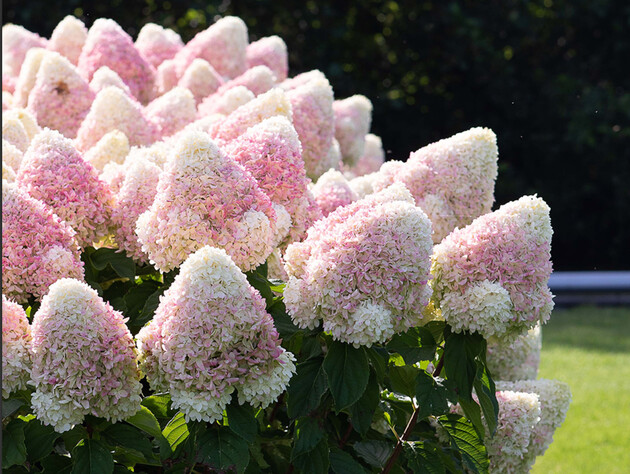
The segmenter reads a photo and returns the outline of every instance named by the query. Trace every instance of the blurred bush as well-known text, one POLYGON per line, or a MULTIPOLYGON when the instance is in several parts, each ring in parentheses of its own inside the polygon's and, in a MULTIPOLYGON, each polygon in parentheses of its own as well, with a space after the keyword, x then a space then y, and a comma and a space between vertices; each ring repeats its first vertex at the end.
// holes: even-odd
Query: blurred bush
POLYGON ((382 136, 388 159, 405 159, 410 152, 430 142, 478 125, 491 127, 499 137, 500 169, 496 195, 498 205, 528 193, 537 193, 551 205, 554 230, 553 254, 556 270, 587 269, 630 269, 630 213, 630 35, 630 3, 624 0, 595 0, 385 1, 360 0, 355 2, 309 1, 294 9, 281 2, 268 0, 229 2, 137 0, 86 3, 81 1, 7 0, 3 2, 4 23, 14 22, 48 37, 63 16, 74 13, 89 26, 98 16, 116 19, 133 37, 146 22, 155 22, 179 31, 185 41, 223 15, 239 15, 248 24, 251 40, 277 33, 289 46, 291 75, 318 67, 328 76, 339 99, 359 92, 374 101, 373 132, 382 136))

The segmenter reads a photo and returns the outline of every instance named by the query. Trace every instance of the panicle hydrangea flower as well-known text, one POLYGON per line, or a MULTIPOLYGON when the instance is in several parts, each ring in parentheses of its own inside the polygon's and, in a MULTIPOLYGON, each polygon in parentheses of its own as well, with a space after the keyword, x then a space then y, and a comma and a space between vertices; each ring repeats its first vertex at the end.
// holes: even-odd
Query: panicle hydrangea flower
POLYGON ((47 45, 48 49, 59 53, 68 59, 72 64, 77 65, 79 57, 87 38, 88 31, 83 22, 75 17, 68 15, 56 26, 47 45))
POLYGON ((220 94, 230 89, 239 86, 244 86, 256 96, 266 92, 275 86, 277 82, 276 76, 273 73, 267 66, 261 65, 247 69, 244 73, 225 83, 216 92, 220 94))
POLYGON ((13 145, 15 147, 23 154, 29 146, 30 140, 23 124, 17 117, 8 117, 3 113, 2 122, 2 139, 13 145))
POLYGON ((172 135, 196 119, 197 112, 194 95, 188 89, 181 87, 175 87, 168 92, 154 100, 145 107, 145 116, 158 127, 160 137, 164 137, 172 135))
POLYGON ((105 165, 102 172, 99 175, 99 179, 100 179, 109 186, 110 189, 113 194, 117 194, 120 190, 126 174, 126 170, 128 167, 126 162, 122 164, 114 162, 110 162, 105 165))
POLYGON ((164 28, 156 23, 148 23, 143 26, 138 34, 135 44, 136 48, 149 64, 156 68, 164 61, 172 58, 185 46, 179 34, 169 28, 164 28))
POLYGON ((32 398, 32 407, 38 419, 47 425, 52 425, 56 432, 65 432, 82 421, 87 414, 116 422, 134 415, 141 407, 141 376, 137 363, 137 353, 131 333, 125 324, 124 316, 100 298, 95 290, 84 283, 74 279, 65 278, 53 283, 34 317, 32 327, 32 340, 33 362, 32 379, 36 388, 32 398))
POLYGON ((161 298, 153 320, 139 332, 137 339, 140 355, 140 364, 154 390, 169 390, 174 408, 182 409, 187 420, 201 420, 212 422, 221 419, 223 411, 230 402, 233 391, 237 390, 240 404, 247 402, 256 407, 267 407, 284 391, 295 369, 293 354, 282 349, 272 318, 265 310, 264 301, 224 250, 206 246, 194 253, 186 260, 174 282, 161 298))
POLYGON ((318 71, 313 71, 319 74, 306 73, 284 82, 283 86, 287 91, 287 97, 290 101, 293 113, 293 123, 300 139, 303 149, 302 153, 305 164, 307 174, 311 179, 316 180, 324 172, 328 170, 330 166, 324 169, 319 164, 324 158, 328 163, 334 136, 333 90, 325 76, 318 71))
POLYGON ((2 111, 4 112, 11 109, 14 105, 12 104, 14 103, 13 96, 12 94, 4 90, 2 92, 2 111))
POLYGON ((49 51, 43 48, 32 48, 27 52, 19 75, 16 80, 14 96, 14 105, 20 107, 27 107, 29 95, 35 84, 37 74, 41 65, 43 59, 51 53, 49 51))
POLYGON ((133 97, 131 91, 117 73, 106 66, 102 66, 94 73, 89 85, 92 91, 97 94, 102 90, 109 86, 114 86, 124 91, 130 98, 133 97))
POLYGON ((373 173, 378 172, 385 160, 385 153, 383 147, 381 138, 378 136, 370 133, 365 136, 365 145, 363 154, 355 164, 354 166, 348 167, 344 167, 344 172, 348 177, 349 179, 362 176, 373 173))
POLYGON ((83 264, 80 258, 79 248, 74 237, 74 231, 43 203, 31 197, 16 185, 2 181, 2 282, 3 292, 7 297, 20 303, 26 303, 32 294, 38 300, 48 291, 48 287, 57 280, 64 277, 83 278, 83 264))
POLYGON ((355 201, 359 198, 350 187, 348 182, 342 173, 333 169, 323 173, 311 190, 317 203, 321 210, 324 217, 328 215, 336 209, 355 201))
POLYGON ((125 161, 125 166, 129 166, 139 159, 145 159, 155 164, 162 169, 163 169, 166 162, 172 146, 176 145, 175 135, 172 137, 168 137, 169 140, 173 139, 173 142, 158 141, 147 147, 132 147, 125 161))
POLYGON ((2 159, 2 179, 8 181, 6 182, 11 183, 15 182, 16 174, 14 170, 10 166, 5 163, 4 159, 2 159))
POLYGON ((244 86, 237 86, 227 90, 221 94, 212 94, 205 99, 198 107, 198 116, 203 118, 215 114, 219 114, 228 115, 241 106, 254 99, 255 95, 244 86))
POLYGON ((273 203, 283 206, 290 215, 292 227, 286 242, 301 240, 307 230, 322 215, 318 208, 313 209, 308 198, 308 185, 310 181, 306 176, 299 138, 291 122, 285 116, 276 116, 265 120, 249 129, 242 135, 225 146, 225 152, 246 168, 257 181, 259 186, 269 197, 273 203))
POLYGON ((108 86, 97 94, 90 110, 78 131, 76 141, 77 147, 81 150, 87 150, 93 146, 107 133, 113 130, 121 130, 128 138, 130 145, 135 146, 151 145, 159 134, 156 126, 146 118, 140 104, 119 88, 112 86, 108 86))
POLYGON ((6 73, 4 70, 4 66, 3 64, 2 81, 2 91, 5 92, 12 94, 15 92, 15 85, 17 78, 11 75, 6 73))
POLYGON ((303 242, 290 244, 285 254, 285 269, 290 277, 284 291, 284 301, 294 323, 303 328, 314 328, 322 319, 324 330, 332 333, 334 339, 358 346, 384 342, 395 334, 426 322, 422 310, 429 300, 431 291, 428 285, 431 249, 431 225, 425 214, 413 204, 413 198, 403 186, 397 185, 337 210, 317 222, 309 229, 307 238, 303 242))
POLYGON ((104 135, 96 144, 85 153, 84 157, 85 161, 90 163, 95 168, 101 172, 107 164, 111 162, 122 164, 130 151, 129 142, 125 134, 118 130, 113 130, 104 135))
POLYGON ((317 181, 325 172, 331 169, 338 170, 341 168, 341 154, 339 144, 336 139, 333 138, 331 146, 326 154, 317 161, 315 162, 311 162, 311 165, 309 173, 309 177, 315 176, 317 181))
POLYGON ((542 344, 542 332, 539 324, 526 333, 519 336, 512 342, 506 342, 499 338, 491 338, 488 340, 487 355, 487 365, 495 380, 510 381, 525 380, 536 379, 539 367, 542 344))
POLYGON ((27 30, 21 26, 12 24, 5 24, 2 28, 2 72, 13 77, 17 77, 19 73, 26 54, 32 48, 46 48, 47 40, 34 33, 27 30))
POLYGON ((205 133, 192 131, 184 134, 172 151, 159 180, 157 194, 151 208, 138 218, 136 230, 143 249, 149 256, 152 263, 164 273, 178 266, 192 253, 206 245, 224 248, 238 266, 245 272, 263 263, 275 246, 276 221, 277 217, 270 200, 258 186, 255 179, 239 164, 223 153, 205 133))
POLYGON ((2 141, 2 161, 8 165, 13 171, 19 170, 23 157, 23 153, 14 145, 3 138, 2 141))
POLYGON ((540 419, 534 427, 530 437, 527 451, 518 464, 519 468, 518 472, 528 472, 534 464, 537 456, 542 456, 552 442, 555 431, 564 421, 571 402, 571 392, 569 387, 566 383, 556 380, 541 379, 537 380, 524 380, 512 382, 496 382, 497 390, 520 392, 524 392, 528 394, 534 394, 539 397, 540 405, 540 419))
POLYGON ((222 78, 214 68, 205 60, 198 58, 191 63, 177 83, 178 86, 188 89, 193 93, 196 103, 200 103, 205 98, 217 91, 223 82, 222 78))
POLYGON ((98 18, 89 29, 87 38, 78 61, 78 69, 86 80, 90 81, 94 73, 102 66, 107 66, 118 74, 131 91, 133 96, 143 103, 147 103, 153 96, 153 89, 155 78, 155 69, 146 61, 135 47, 132 39, 116 22, 110 19, 98 18))
POLYGON ((26 389, 30 377, 32 364, 30 351, 31 335, 31 329, 25 311, 19 304, 11 301, 3 294, 2 299, 2 397, 7 399, 12 392, 26 389))
POLYGON ((125 250, 128 256, 139 262, 148 262, 148 258, 141 248, 135 231, 137 218, 150 207, 155 197, 161 169, 155 164, 143 158, 137 158, 130 165, 124 176, 124 180, 117 194, 117 205, 112 214, 112 221, 116 229, 114 237, 120 249, 125 250))
POLYGON ((286 79, 288 75, 288 56, 286 43, 279 36, 273 35, 274 36, 264 37, 248 45, 246 51, 247 67, 252 68, 259 65, 267 66, 274 74, 279 82, 286 79))
POLYGON ((498 210, 480 217, 467 227, 455 230, 435 247, 433 254, 432 273, 433 298, 436 308, 440 309, 444 318, 457 333, 464 330, 478 331, 487 339, 493 336, 502 337, 508 342, 539 323, 547 322, 553 308, 552 295, 547 285, 552 269, 550 258, 552 230, 549 215, 550 209, 542 199, 534 196, 524 196, 518 200, 503 205, 498 210))
POLYGON ((82 248, 100 240, 103 236, 107 235, 114 199, 109 187, 99 179, 97 170, 82 158, 81 154, 73 147, 72 141, 53 130, 44 129, 33 141, 25 155, 15 182, 26 190, 28 194, 50 206, 57 215, 68 223, 77 232, 76 239, 82 248))
POLYGON ((50 52, 43 58, 36 76, 35 84, 29 95, 27 109, 35 116, 37 121, 41 126, 57 130, 68 138, 74 138, 81 124, 87 115, 94 100, 95 96, 89 85, 78 73, 73 65, 64 57, 57 53, 50 52))
POLYGON ((403 182, 412 193, 417 203, 427 214, 432 221, 434 229, 434 243, 438 243, 456 227, 461 228, 469 224, 477 217, 490 212, 494 199, 494 185, 497 175, 497 166, 498 152, 495 135, 490 129, 477 127, 431 144, 411 154, 406 163, 388 162, 382 166, 380 172, 381 178, 374 189, 378 190, 394 181, 403 182))
POLYGON ((268 118, 279 115, 284 116, 290 120, 292 117, 291 105, 285 93, 280 88, 274 88, 269 91, 257 97, 238 108, 223 120, 215 124, 210 128, 209 132, 212 138, 221 146, 243 134, 249 128, 259 123, 268 118))
POLYGON ((359 199, 361 199, 375 192, 374 188, 374 184, 380 177, 378 172, 375 172, 364 175, 356 177, 350 180, 349 183, 350 188, 355 192, 359 199))
POLYGON ((279 279, 283 281, 288 281, 289 277, 284 268, 284 261, 280 249, 276 248, 270 255, 267 260, 268 276, 271 279, 279 279))
POLYGON ((339 142, 342 158, 345 164, 352 166, 357 162, 364 152, 365 138, 370 129, 372 117, 372 103, 368 98, 362 95, 355 95, 343 100, 336 100, 333 104, 334 115, 335 137, 339 142))
POLYGON ((41 131, 41 129, 33 115, 27 110, 22 108, 15 108, 3 114, 3 118, 9 119, 10 118, 14 118, 20 121, 26 133, 29 144, 35 136, 41 131))
POLYGON ((179 78, 196 57, 206 60, 225 79, 235 78, 246 70, 246 50, 248 43, 248 36, 246 24, 239 17, 229 16, 220 19, 208 28, 196 34, 173 59, 177 65, 177 73, 179 78))
POLYGON ((161 95, 177 85, 178 79, 175 60, 169 59, 161 63, 156 72, 155 84, 157 91, 157 95, 161 95))

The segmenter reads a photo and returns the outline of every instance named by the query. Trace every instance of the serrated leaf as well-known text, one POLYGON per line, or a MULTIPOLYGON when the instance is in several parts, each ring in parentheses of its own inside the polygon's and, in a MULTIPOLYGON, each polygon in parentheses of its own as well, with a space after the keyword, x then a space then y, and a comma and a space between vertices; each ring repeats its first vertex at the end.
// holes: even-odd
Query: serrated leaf
POLYGON ((361 398, 354 404, 350 408, 350 416, 353 427, 357 432, 363 436, 367 433, 371 425, 373 417, 380 400, 380 390, 375 373, 372 369, 370 372, 370 377, 365 391, 361 398))
POLYGON ((251 406, 247 405, 240 405, 234 400, 226 409, 229 426, 232 431, 250 443, 253 443, 256 437, 258 429, 258 425, 251 406))
POLYGON ((53 454, 46 457, 40 461, 43 468, 43 474, 67 474, 71 472, 72 468, 72 461, 71 457, 53 454))
POLYGON ((482 421, 481 413, 481 409, 474 399, 468 400, 462 398, 458 401, 463 410, 465 415, 472 423, 479 436, 483 441, 484 438, 484 429, 482 421))
POLYGON ((324 436, 324 431, 316 419, 308 417, 304 418, 301 418, 296 421, 295 428, 294 443, 292 451, 291 458, 293 460, 299 456, 308 453, 314 449, 324 436))
POLYGON ((300 359, 305 360, 322 355, 322 349, 321 344, 318 338, 310 336, 312 337, 304 337, 300 353, 300 359))
POLYGON ((369 367, 367 357, 363 348, 355 348, 351 345, 335 341, 329 347, 323 363, 331 393, 335 402, 335 407, 337 412, 355 403, 363 394, 367 386, 369 375, 369 367))
POLYGON ((245 274, 250 285, 257 290, 264 299, 265 299, 267 307, 273 306, 274 300, 274 295, 271 289, 271 285, 266 276, 266 263, 256 269, 245 273, 245 274))
POLYGON ((138 412, 125 420, 128 423, 156 438, 160 438, 163 434, 158 421, 151 411, 145 406, 141 406, 138 412))
POLYGON ((100 271, 104 270, 109 264, 119 277, 131 279, 132 281, 135 277, 135 264, 131 258, 127 257, 124 252, 120 252, 114 249, 102 247, 98 249, 89 255, 90 262, 94 268, 100 271))
POLYGON ((392 390, 410 397, 416 396, 416 375, 422 371, 415 366, 393 366, 389 368, 389 377, 392 390))
POLYGON ((423 330, 424 329, 430 332, 437 345, 444 339, 444 331, 446 327, 446 321, 432 321, 423 326, 423 330))
POLYGON ((448 432, 452 447, 460 453, 463 461, 467 468, 473 472, 478 473, 488 473, 489 463, 487 451, 477 432, 471 423, 463 417, 456 415, 445 415, 438 418, 438 423, 448 432))
POLYGON ((415 380, 415 392, 418 408, 418 420, 421 420, 430 415, 440 415, 448 412, 448 390, 430 375, 423 371, 419 371, 415 380))
POLYGON ((147 397, 143 398, 141 404, 150 410, 153 414, 158 420, 167 418, 169 419, 173 416, 172 411, 170 408, 170 403, 171 401, 170 396, 167 392, 166 394, 157 394, 147 397))
POLYGON ((52 452, 55 442, 61 435, 55 431, 52 426, 43 425, 39 420, 34 419, 29 421, 24 428, 25 441, 27 452, 27 457, 30 462, 36 462, 50 454, 52 452))
POLYGON ((412 445, 405 445, 405 455, 409 460, 408 464, 413 472, 432 474, 445 474, 446 470, 438 452, 440 448, 433 444, 419 442, 412 445))
POLYGON ((73 461, 72 474, 111 474, 114 469, 114 462, 113 457, 109 450, 101 441, 90 439, 85 439, 72 450, 72 459, 73 461))
POLYGON ((26 423, 22 420, 18 419, 14 419, 5 427, 3 427, 2 440, 2 465, 3 469, 16 465, 21 465, 27 460, 27 451, 25 443, 25 437, 24 430, 26 423))
POLYGON ((393 450, 393 446, 390 442, 377 440, 367 440, 355 443, 353 447, 357 454, 369 464, 374 467, 381 468, 384 466, 393 450))
POLYGON ((288 396, 287 403, 287 409, 289 417, 294 418, 301 416, 307 415, 319 405, 322 396, 327 388, 327 380, 323 368, 323 358, 318 358, 310 359, 302 363, 297 365, 296 374, 291 378, 287 391, 288 396))
POLYGON ((489 371, 484 363, 478 360, 477 363, 477 371, 474 383, 474 388, 478 399, 490 434, 493 435, 497 428, 499 407, 496 397, 496 388, 489 371))
POLYGON ((422 360, 433 360, 437 346, 431 332, 423 328, 410 328, 406 333, 394 335, 387 345, 387 349, 398 353, 403 357, 407 365, 411 365, 422 360))
POLYGON ((329 450, 327 440, 325 437, 315 446, 313 450, 294 459, 293 463, 300 473, 305 474, 327 474, 329 467, 329 450))
POLYGON ((62 434, 62 439, 63 439, 66 450, 71 452, 77 445, 82 439, 88 438, 88 434, 86 428, 82 425, 75 425, 72 429, 62 434))
POLYGON ((329 457, 330 466, 336 474, 365 474, 366 472, 362 465, 349 454, 335 447, 336 448, 331 449, 329 457))
POLYGON ((199 455, 202 462, 216 469, 229 469, 233 467, 240 473, 244 472, 249 462, 250 455, 247 442, 242 438, 231 431, 224 428, 206 430, 198 439, 199 455))
POLYGON ((173 451, 183 442, 187 439, 190 433, 183 413, 179 412, 171 419, 162 432, 162 434, 173 451))
POLYGON ((116 447, 118 446, 136 451, 142 455, 142 460, 148 460, 153 458, 152 444, 143 434, 139 429, 132 426, 121 423, 117 423, 110 426, 103 431, 102 435, 112 446, 116 447))
POLYGON ((387 366, 387 361, 389 356, 386 350, 382 348, 375 348, 374 346, 365 350, 368 357, 371 365, 375 371, 379 383, 382 383, 385 377, 387 366))
POLYGON ((472 400, 472 391, 477 369, 475 358, 479 355, 484 347, 484 341, 481 335, 475 333, 471 334, 463 333, 450 333, 445 340, 444 359, 444 368, 447 378, 451 380, 455 385, 459 399, 472 400))
POLYGON ((273 318, 275 327, 283 340, 288 340, 301 330, 293 323, 290 316, 287 313, 283 300, 277 300, 270 306, 266 309, 273 318))
POLYGON ((14 398, 10 398, 6 400, 2 400, 1 408, 2 412, 2 418, 4 419, 12 415, 18 411, 21 407, 25 405, 25 401, 21 399, 14 398))

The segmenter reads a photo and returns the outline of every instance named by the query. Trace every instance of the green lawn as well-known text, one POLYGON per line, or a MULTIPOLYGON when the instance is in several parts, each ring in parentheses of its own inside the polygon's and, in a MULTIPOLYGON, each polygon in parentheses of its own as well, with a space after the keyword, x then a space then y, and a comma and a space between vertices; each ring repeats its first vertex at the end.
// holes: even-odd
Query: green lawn
POLYGON ((558 473, 630 473, 630 308, 602 308, 591 306, 585 306, 567 310, 555 310, 548 325, 543 327, 543 346, 539 378, 548 378, 561 380, 569 384, 573 395, 573 400, 564 423, 556 432, 553 442, 543 457, 539 458, 532 472, 537 474, 558 473))

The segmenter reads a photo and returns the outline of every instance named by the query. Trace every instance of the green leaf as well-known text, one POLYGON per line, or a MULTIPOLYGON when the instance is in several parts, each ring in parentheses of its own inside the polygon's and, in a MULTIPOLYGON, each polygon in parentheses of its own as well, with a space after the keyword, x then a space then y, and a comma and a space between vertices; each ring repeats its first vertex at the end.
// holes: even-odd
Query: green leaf
POLYGON ((375 412, 380 400, 380 390, 375 373, 372 369, 370 372, 370 377, 365 392, 359 400, 350 407, 350 415, 352 423, 354 429, 364 437, 370 428, 375 412))
POLYGON ((79 442, 88 437, 87 429, 82 425, 75 425, 72 429, 62 434, 62 438, 64 442, 65 447, 67 451, 72 451, 76 447, 79 442))
POLYGON ((253 443, 255 441, 258 429, 258 424, 252 409, 250 405, 240 405, 235 399, 231 404, 227 406, 226 410, 230 429, 249 443, 253 443))
POLYGON ((183 413, 179 412, 171 419, 162 432, 162 434, 173 451, 183 442, 187 439, 190 433, 183 413))
POLYGON ((26 449, 27 449, 27 455, 30 462, 36 462, 50 454, 52 452, 55 442, 61 435, 55 431, 52 426, 43 425, 39 420, 33 419, 27 423, 24 429, 26 449))
POLYGON ((484 362, 477 360, 477 371, 474 383, 474 388, 482 410, 490 434, 493 435, 497 429, 499 408, 496 396, 496 391, 495 384, 487 367, 484 362))
POLYGON ((374 347, 365 350, 367 354, 371 365, 374 369, 379 383, 382 383, 385 377, 387 369, 387 363, 389 356, 388 352, 382 348, 378 348, 374 347))
POLYGON ((291 318, 287 313, 283 300, 276 300, 267 310, 274 320, 274 324, 280 336, 284 340, 288 340, 301 330, 300 328, 293 324, 291 318))
POLYGON ((357 461, 348 453, 343 451, 335 447, 330 450, 330 465, 333 471, 337 474, 365 474, 366 472, 362 465, 357 461))
POLYGON ((459 399, 472 400, 472 391, 477 369, 475 358, 480 355, 485 348, 484 341, 481 335, 475 333, 471 334, 463 333, 450 333, 445 340, 444 359, 444 368, 447 378, 451 380, 455 385, 459 399))
POLYGON ((291 457, 291 461, 295 460, 299 456, 311 452, 323 438, 325 434, 323 429, 319 424, 317 419, 308 417, 298 419, 295 424, 294 446, 293 447, 291 457))
POLYGON ((424 328, 412 328, 402 334, 394 335, 391 340, 387 345, 387 349, 399 353, 404 359, 406 364, 410 365, 422 360, 431 360, 434 358, 437 345, 431 332, 424 328))
POLYGON ((153 458, 153 449, 150 440, 144 436, 140 430, 132 426, 121 423, 118 423, 110 426, 102 432, 103 437, 114 447, 120 446, 126 448, 136 451, 142 455, 142 460, 149 460, 153 458))
POLYGON ((127 309, 125 315, 129 317, 132 320, 136 319, 143 315, 143 309, 148 298, 154 293, 159 290, 161 286, 160 283, 154 280, 147 280, 130 288, 124 296, 125 305, 127 309))
POLYGON ((273 306, 274 300, 274 295, 269 282, 266 277, 266 263, 254 270, 250 271, 245 274, 248 280, 249 284, 259 292, 261 296, 265 299, 267 307, 273 306))
POLYGON ((25 405, 25 401, 21 399, 17 398, 10 398, 6 400, 2 400, 1 406, 2 414, 2 418, 4 419, 12 415, 18 411, 21 407, 25 405))
POLYGON ((320 341, 318 337, 314 336, 304 337, 301 348, 300 355, 300 360, 305 360, 322 355, 322 349, 320 341))
POLYGON ((448 412, 448 390, 440 382, 424 371, 419 371, 415 380, 415 394, 419 411, 418 420, 421 420, 430 415, 440 415, 448 412))
POLYGON ((140 410, 134 415, 126 419, 125 421, 130 424, 154 437, 159 438, 163 435, 158 421, 151 411, 145 406, 141 406, 140 410))
POLYGON ((389 377, 392 390, 410 397, 416 396, 416 376, 422 371, 416 367, 406 365, 404 366, 393 366, 389 368, 389 377))
POLYGON ((164 420, 170 420, 174 415, 173 411, 170 407, 170 403, 171 401, 170 396, 167 392, 166 394, 158 394, 143 398, 141 404, 150 410, 157 419, 161 422, 164 420))
POLYGON ((381 468, 384 466, 393 450, 393 446, 390 442, 377 440, 367 440, 355 443, 353 447, 357 454, 369 464, 374 467, 381 468))
POLYGON ((89 255, 89 258, 94 268, 100 271, 104 270, 109 264, 119 277, 131 279, 132 281, 135 277, 135 264, 131 258, 126 256, 125 252, 120 252, 115 249, 107 248, 103 247, 98 249, 89 255))
POLYGON ((287 403, 287 409, 289 417, 296 418, 303 415, 307 415, 319 405, 322 396, 327 388, 327 380, 323 368, 323 358, 322 357, 311 359, 297 365, 296 374, 291 378, 287 391, 288 396, 287 403))
POLYGON ((447 325, 444 321, 432 321, 423 326, 423 329, 430 332, 436 344, 438 344, 444 340, 444 332, 447 325))
POLYGON ((67 474, 71 472, 72 468, 72 460, 70 456, 64 456, 52 454, 39 461, 43 468, 43 474, 67 474))
POLYGON ((227 470, 231 468, 236 468, 237 472, 242 473, 246 468, 249 462, 250 456, 247 442, 242 438, 231 431, 224 428, 206 430, 198 439, 199 453, 202 462, 216 469, 222 469, 227 470))
POLYGON ((325 437, 320 440, 313 450, 294 459, 293 464, 301 474, 327 474, 329 467, 329 450, 327 440, 325 437))
POLYGON ((16 465, 20 465, 26 462, 27 456, 27 451, 25 443, 25 436, 24 429, 26 424, 23 420, 17 419, 13 419, 7 426, 3 428, 2 439, 2 465, 3 469, 16 465))
POLYGON ((471 423, 463 417, 451 414, 442 416, 438 418, 438 423, 447 431, 453 448, 460 452, 463 461, 467 468, 473 472, 478 473, 487 473, 489 466, 487 451, 482 441, 477 432, 471 423))
POLYGON ((481 410, 475 399, 467 400, 463 398, 458 401, 463 410, 465 415, 472 423, 480 438, 483 440, 485 435, 484 428, 481 415, 481 410))
POLYGON ((446 469, 440 457, 439 452, 440 448, 432 443, 424 442, 426 443, 418 442, 411 445, 405 445, 405 454, 409 462, 408 464, 412 471, 430 474, 446 474, 446 469))
POLYGON ((367 386, 369 375, 369 367, 367 357, 363 348, 355 348, 348 344, 335 341, 328 348, 324 361, 323 366, 326 373, 329 387, 334 400, 337 412, 355 403, 363 394, 367 386))
POLYGON ((111 474, 114 469, 114 462, 113 457, 108 448, 100 441, 92 439, 85 439, 72 450, 72 457, 73 463, 72 474, 111 474))

